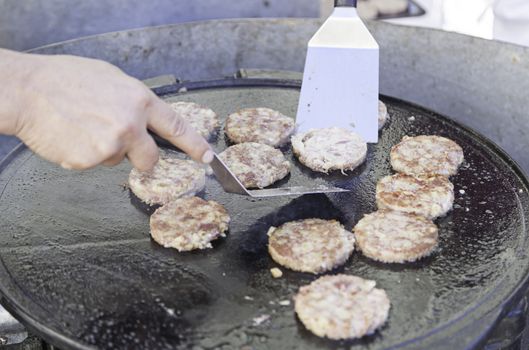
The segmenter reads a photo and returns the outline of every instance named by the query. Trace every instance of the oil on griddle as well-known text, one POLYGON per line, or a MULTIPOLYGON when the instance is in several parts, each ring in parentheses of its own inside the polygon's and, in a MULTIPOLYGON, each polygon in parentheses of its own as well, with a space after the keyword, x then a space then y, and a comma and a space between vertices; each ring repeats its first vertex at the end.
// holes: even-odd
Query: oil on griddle
MULTIPOLYGON (((382 349, 399 344, 410 349, 427 344, 433 349, 457 337, 461 325, 473 317, 480 318, 506 300, 527 272, 527 233, 525 229, 528 204, 526 183, 512 167, 507 158, 477 136, 437 115, 393 99, 381 98, 387 104, 392 118, 382 130, 380 143, 370 146, 366 163, 345 176, 337 172, 327 175, 312 172, 296 162, 288 146, 283 149, 293 165, 291 175, 276 186, 330 183, 351 189, 351 193, 257 200, 224 193, 213 178, 208 179, 203 197, 218 201, 226 207, 233 219, 227 237, 215 241, 213 249, 184 253, 161 247, 149 239, 149 212, 140 206, 121 185, 127 178, 131 165, 123 164, 115 168, 99 168, 85 172, 66 171, 44 161, 24 149, 5 166, 0 174, 3 243, 0 249, 2 292, 11 309, 31 324, 43 326, 38 333, 66 348, 99 347, 133 348, 232 349, 328 349, 357 348, 382 349), (300 286, 314 280, 316 276, 285 270, 283 278, 273 279, 269 270, 276 265, 267 254, 267 229, 291 220, 313 217, 340 220, 349 230, 366 213, 375 210, 375 183, 390 172, 389 149, 405 135, 434 134, 451 138, 463 147, 466 161, 453 180, 456 195, 454 209, 445 217, 437 221, 440 228, 440 245, 433 255, 416 263, 399 265, 377 263, 356 252, 344 266, 334 271, 376 280, 379 287, 386 290, 392 302, 389 323, 375 335, 348 342, 336 342, 318 338, 305 330, 295 316, 292 304, 284 307, 279 301, 290 300, 300 286)), ((210 107, 224 118, 230 113, 244 107, 266 106, 294 116, 299 91, 292 88, 231 88, 204 89, 167 97, 171 101, 192 101, 210 107)), ((222 132, 214 146, 218 152, 227 147, 222 132)))

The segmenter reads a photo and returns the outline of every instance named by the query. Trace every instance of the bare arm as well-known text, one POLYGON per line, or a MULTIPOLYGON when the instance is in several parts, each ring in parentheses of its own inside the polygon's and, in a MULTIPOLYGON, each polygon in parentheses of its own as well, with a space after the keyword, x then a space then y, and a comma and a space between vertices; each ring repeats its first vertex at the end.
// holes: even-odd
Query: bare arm
POLYGON ((85 169, 101 164, 110 166, 119 163, 126 157, 140 170, 149 170, 158 160, 158 149, 147 130, 151 130, 180 148, 197 161, 210 162, 212 157, 209 146, 205 140, 198 134, 164 102, 139 81, 127 75, 115 66, 102 61, 72 56, 48 56, 19 53, 0 49, 0 80, 3 86, 0 90, 0 133, 16 135, 34 151, 41 156, 66 168, 85 169))

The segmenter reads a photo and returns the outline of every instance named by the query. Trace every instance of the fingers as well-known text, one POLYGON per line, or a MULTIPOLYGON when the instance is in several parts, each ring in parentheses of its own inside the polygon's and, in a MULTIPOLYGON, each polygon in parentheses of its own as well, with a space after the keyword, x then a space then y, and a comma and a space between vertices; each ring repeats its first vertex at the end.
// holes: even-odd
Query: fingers
POLYGON ((159 154, 158 148, 151 136, 149 136, 146 129, 134 142, 127 151, 126 149, 109 153, 113 155, 102 161, 97 161, 95 157, 93 160, 83 157, 82 161, 76 160, 65 161, 61 163, 61 166, 66 169, 85 170, 93 167, 100 163, 105 166, 111 167, 121 163, 126 156, 127 156, 135 168, 141 171, 148 171, 152 169, 158 160, 159 154))
MULTIPOLYGON (((159 157, 159 153, 158 148, 156 144, 150 135, 149 136, 146 130, 142 132, 130 147, 127 152, 127 156, 134 167, 141 171, 148 171, 152 169, 157 162, 159 157)), ((116 159, 109 159, 110 162, 117 161, 117 157, 116 159)))
POLYGON ((185 120, 180 117, 164 102, 157 98, 148 108, 148 125, 149 129, 170 142, 185 152, 195 160, 205 163, 210 163, 213 158, 213 154, 207 141, 193 129, 189 125, 185 120))

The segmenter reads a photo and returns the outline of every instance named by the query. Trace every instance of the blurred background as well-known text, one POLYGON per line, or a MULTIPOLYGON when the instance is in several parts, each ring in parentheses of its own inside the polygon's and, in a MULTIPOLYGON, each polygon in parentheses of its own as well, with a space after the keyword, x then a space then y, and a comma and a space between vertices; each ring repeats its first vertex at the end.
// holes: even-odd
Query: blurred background
MULTIPOLYGON (((239 0, 235 1, 219 0, 89 0, 0 0, 0 47, 22 51, 58 42, 86 36, 129 29, 211 19, 278 17, 309 18, 324 18, 329 15, 333 7, 333 0, 239 0)), ((371 20, 383 20, 396 24, 427 27, 456 32, 488 39, 494 39, 529 46, 529 0, 358 0, 358 9, 361 16, 371 20)), ((0 135, 0 160, 19 142, 15 138, 0 135)))
MULTIPOLYGON (((216 0, 153 0, 149 1, 137 0, 16 0, 0 0, 0 47, 18 50, 25 50, 78 37, 135 28, 209 19, 272 17, 325 17, 331 12, 333 2, 329 0, 240 0, 236 1, 216 0)), ((529 1, 524 0, 359 0, 359 11, 363 17, 373 19, 382 19, 400 24, 430 27, 467 34, 489 39, 496 39, 529 45, 529 1)))

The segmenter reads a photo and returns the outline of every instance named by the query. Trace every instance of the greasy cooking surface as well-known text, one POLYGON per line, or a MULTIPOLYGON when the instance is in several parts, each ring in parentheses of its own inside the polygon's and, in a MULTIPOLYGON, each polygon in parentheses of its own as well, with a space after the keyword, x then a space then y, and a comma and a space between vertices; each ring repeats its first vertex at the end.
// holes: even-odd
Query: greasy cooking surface
MULTIPOLYGON (((65 348, 91 346, 128 348, 198 348, 237 349, 247 344, 257 349, 341 349, 346 347, 380 349, 399 344, 404 348, 459 348, 471 344, 497 314, 501 304, 510 300, 528 272, 528 241, 526 232, 528 200, 526 183, 506 156, 478 136, 437 115, 393 99, 381 98, 387 103, 391 119, 382 131, 380 143, 369 147, 367 162, 346 176, 334 171, 331 175, 313 173, 294 160, 289 147, 283 148, 293 165, 291 174, 278 185, 334 184, 352 189, 351 193, 259 200, 225 194, 213 179, 208 179, 203 196, 225 205, 232 219, 228 236, 214 243, 214 249, 188 253, 163 248, 150 240, 148 213, 121 185, 127 180, 131 165, 124 164, 112 169, 100 168, 85 172, 66 171, 44 161, 22 148, 4 163, 0 177, 0 229, 2 233, 0 275, 2 302, 41 335, 65 348), (439 220, 440 248, 430 257, 415 263, 400 265, 376 263, 356 252, 339 272, 376 280, 378 287, 386 290, 392 303, 388 324, 373 336, 352 342, 337 342, 319 339, 306 330, 294 316, 293 305, 283 306, 277 302, 290 299, 299 288, 317 277, 283 269, 284 277, 272 279, 269 269, 276 265, 267 254, 267 229, 290 220, 314 217, 339 220, 350 230, 363 214, 375 210, 375 185, 377 180, 391 173, 388 150, 405 135, 434 134, 450 137, 463 147, 466 161, 453 179, 456 194, 454 210, 439 220)), ((196 90, 169 99, 195 102, 210 107, 223 119, 231 112, 247 107, 266 106, 293 117, 297 104, 298 90, 294 88, 236 88, 196 90)), ((222 135, 214 146, 219 152, 227 146, 222 135)))

